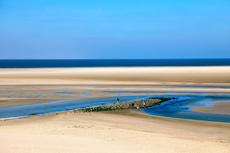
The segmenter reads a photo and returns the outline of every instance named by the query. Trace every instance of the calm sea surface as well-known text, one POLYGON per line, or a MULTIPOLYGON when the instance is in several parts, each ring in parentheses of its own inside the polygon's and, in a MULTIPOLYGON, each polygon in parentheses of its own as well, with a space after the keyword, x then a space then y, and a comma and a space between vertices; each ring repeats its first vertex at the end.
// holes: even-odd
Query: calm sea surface
POLYGON ((1 60, 0 61, 0 68, 48 68, 69 67, 126 67, 145 66, 143 67, 152 66, 230 66, 230 59, 51 59, 16 59, 18 60, 12 59, 3 59, 1 60))

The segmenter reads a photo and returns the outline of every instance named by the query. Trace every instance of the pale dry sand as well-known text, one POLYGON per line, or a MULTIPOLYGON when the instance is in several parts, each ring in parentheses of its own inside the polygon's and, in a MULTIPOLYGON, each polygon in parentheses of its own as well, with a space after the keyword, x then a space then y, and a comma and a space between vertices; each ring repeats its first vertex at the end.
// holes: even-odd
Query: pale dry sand
POLYGON ((200 112, 215 114, 226 114, 230 115, 230 102, 219 102, 217 103, 212 107, 194 108, 192 108, 192 110, 200 112))
POLYGON ((221 84, 226 84, 230 85, 230 66, 224 67, 126 67, 104 68, 63 68, 23 69, 0 69, 0 85, 43 85, 57 84, 61 85, 84 84, 166 84, 212 84, 216 85, 221 84))
POLYGON ((4 121, 0 121, 0 151, 5 153, 9 152, 26 153, 32 152, 36 153, 45 152, 53 153, 64 152, 82 152, 87 153, 98 152, 103 153, 114 152, 128 153, 126 152, 140 153, 150 153, 154 152, 161 153, 185 153, 183 152, 204 153, 229 153, 230 149, 230 124, 226 123, 222 123, 206 122, 158 117, 143 114, 137 111, 129 110, 123 110, 121 111, 95 113, 78 113, 64 112, 57 114, 48 114, 26 118, 4 121))

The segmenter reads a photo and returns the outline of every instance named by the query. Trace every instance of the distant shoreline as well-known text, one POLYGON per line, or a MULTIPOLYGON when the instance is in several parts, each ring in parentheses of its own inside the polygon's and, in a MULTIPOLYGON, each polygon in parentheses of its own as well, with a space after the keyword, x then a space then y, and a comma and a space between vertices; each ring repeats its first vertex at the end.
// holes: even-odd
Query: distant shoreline
POLYGON ((230 66, 230 59, 0 59, 0 68, 81 68, 92 67, 90 68, 97 67, 176 67, 184 67, 199 66, 197 67, 204 66, 230 66))

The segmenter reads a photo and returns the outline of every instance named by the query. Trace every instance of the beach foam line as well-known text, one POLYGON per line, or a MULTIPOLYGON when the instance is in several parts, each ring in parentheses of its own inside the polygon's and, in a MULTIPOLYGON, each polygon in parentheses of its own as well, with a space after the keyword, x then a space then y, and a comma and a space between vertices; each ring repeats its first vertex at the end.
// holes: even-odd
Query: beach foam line
POLYGON ((17 119, 30 117, 28 116, 22 116, 18 117, 14 117, 4 118, 0 118, 0 121, 3 121, 17 119))

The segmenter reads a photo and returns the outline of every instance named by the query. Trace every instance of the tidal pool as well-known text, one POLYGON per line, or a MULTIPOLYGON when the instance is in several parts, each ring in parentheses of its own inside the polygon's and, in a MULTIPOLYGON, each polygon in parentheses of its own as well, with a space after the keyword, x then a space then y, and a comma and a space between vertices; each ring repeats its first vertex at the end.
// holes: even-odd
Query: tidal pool
MULTIPOLYGON (((191 109, 194 108, 213 107, 215 103, 222 102, 229 102, 230 100, 230 96, 212 95, 205 95, 202 94, 198 95, 179 95, 173 96, 177 98, 178 99, 168 101, 160 105, 151 107, 144 110, 141 110, 145 113, 153 115, 168 117, 178 118, 187 119, 198 120, 209 121, 222 122, 226 122, 230 123, 230 115, 222 114, 217 114, 205 113, 194 111, 191 109)), ((164 97, 166 95, 164 95, 160 97, 164 97)))

